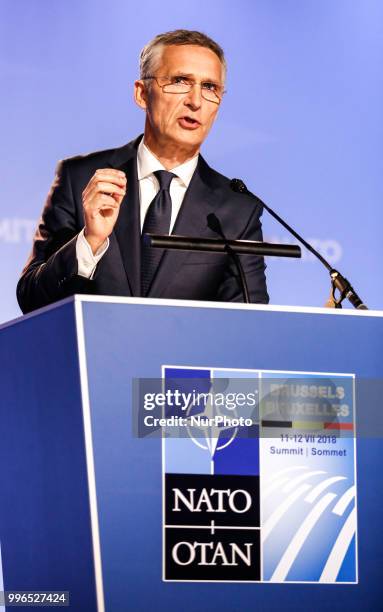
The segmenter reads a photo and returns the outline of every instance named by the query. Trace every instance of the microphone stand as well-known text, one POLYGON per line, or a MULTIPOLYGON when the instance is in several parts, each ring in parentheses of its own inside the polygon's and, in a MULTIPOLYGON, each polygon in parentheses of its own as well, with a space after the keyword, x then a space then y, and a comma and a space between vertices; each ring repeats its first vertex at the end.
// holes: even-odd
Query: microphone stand
POLYGON ((272 209, 254 194, 249 191, 241 179, 232 179, 230 185, 233 191, 246 194, 256 199, 260 205, 284 227, 316 257, 326 268, 329 272, 331 280, 332 290, 332 300, 336 308, 342 308, 342 303, 346 297, 356 309, 363 310, 369 309, 363 302, 351 285, 349 281, 337 270, 333 268, 325 258, 290 226, 272 209), (335 297, 337 289, 339 292, 339 297, 335 297))
POLYGON ((231 258, 237 270, 240 279, 244 303, 250 303, 248 288, 242 264, 238 255, 234 249, 229 245, 226 237, 224 233, 219 220, 214 213, 210 213, 207 217, 208 227, 213 231, 219 235, 225 241, 226 245, 226 250, 228 254, 231 258))

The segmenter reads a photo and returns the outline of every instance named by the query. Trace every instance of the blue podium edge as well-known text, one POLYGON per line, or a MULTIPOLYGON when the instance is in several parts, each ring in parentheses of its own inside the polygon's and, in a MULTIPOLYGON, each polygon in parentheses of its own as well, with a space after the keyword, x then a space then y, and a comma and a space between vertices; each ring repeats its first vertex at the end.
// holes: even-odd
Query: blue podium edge
POLYGON ((303 314, 320 314, 330 316, 383 317, 383 310, 370 310, 340 309, 321 307, 293 306, 289 305, 253 304, 223 302, 205 301, 150 298, 107 296, 97 296, 81 294, 77 294, 50 305, 36 310, 25 315, 21 315, 4 323, 0 324, 0 330, 4 329, 10 326, 24 321, 30 318, 40 316, 45 313, 71 302, 75 304, 80 303, 121 304, 130 304, 134 305, 175 307, 209 309, 254 311, 281 312, 303 314))
POLYGON ((101 548, 96 481, 93 445, 93 438, 91 412, 90 406, 85 334, 83 316, 82 302, 75 297, 65 301, 65 303, 73 301, 77 341, 80 387, 82 410, 84 440, 86 463, 91 531, 92 542, 94 575, 96 591, 97 612, 105 612, 105 604, 103 580, 101 548))

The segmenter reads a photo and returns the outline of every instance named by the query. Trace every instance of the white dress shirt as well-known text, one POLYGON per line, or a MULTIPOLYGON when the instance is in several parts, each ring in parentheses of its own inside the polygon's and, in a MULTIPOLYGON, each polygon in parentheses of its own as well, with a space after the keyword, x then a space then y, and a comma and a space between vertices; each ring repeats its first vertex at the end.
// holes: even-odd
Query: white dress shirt
MULTIPOLYGON (((142 139, 138 147, 137 156, 137 169, 139 185, 140 211, 140 226, 142 231, 144 220, 150 204, 159 190, 159 183, 153 172, 159 170, 166 170, 161 163, 148 148, 144 143, 144 139, 142 139)), ((172 181, 170 187, 170 194, 172 202, 172 209, 170 225, 170 233, 171 233, 178 215, 187 189, 197 165, 198 159, 198 154, 196 156, 184 163, 170 170, 177 176, 172 181)), ((92 250, 84 235, 84 230, 82 230, 77 238, 76 247, 76 253, 78 265, 78 275, 91 279, 98 263, 109 247, 109 239, 107 239, 94 255, 92 250)))

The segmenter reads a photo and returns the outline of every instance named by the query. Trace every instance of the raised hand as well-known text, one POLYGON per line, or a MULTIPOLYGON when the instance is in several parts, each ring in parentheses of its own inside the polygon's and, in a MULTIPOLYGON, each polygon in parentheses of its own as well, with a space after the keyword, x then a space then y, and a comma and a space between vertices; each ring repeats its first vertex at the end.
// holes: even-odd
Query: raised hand
POLYGON ((112 232, 118 217, 120 206, 126 192, 126 176, 123 171, 108 168, 97 170, 90 180, 82 193, 83 207, 85 222, 85 230, 84 234, 94 253, 100 248, 107 238, 112 232))

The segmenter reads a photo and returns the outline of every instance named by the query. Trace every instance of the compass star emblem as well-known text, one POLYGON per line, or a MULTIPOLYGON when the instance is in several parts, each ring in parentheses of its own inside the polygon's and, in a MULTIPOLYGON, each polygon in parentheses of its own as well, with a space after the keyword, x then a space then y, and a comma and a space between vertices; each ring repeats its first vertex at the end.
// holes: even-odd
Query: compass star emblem
MULTIPOLYGON (((215 452, 225 448, 233 442, 237 435, 239 427, 227 426, 223 424, 217 424, 215 420, 217 416, 225 416, 223 410, 228 410, 223 407, 216 406, 214 402, 214 396, 215 390, 213 381, 211 381, 211 388, 209 396, 204 405, 202 412, 198 404, 198 412, 196 412, 196 405, 192 400, 187 408, 186 414, 187 422, 187 428, 189 436, 194 443, 201 448, 207 450, 213 459, 215 452), (200 417, 201 425, 195 424, 195 416, 200 417)), ((230 414, 225 414, 231 418, 238 417, 235 409, 230 411, 230 414)))

